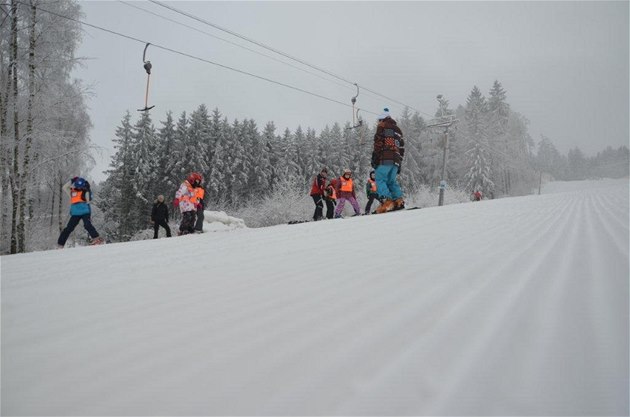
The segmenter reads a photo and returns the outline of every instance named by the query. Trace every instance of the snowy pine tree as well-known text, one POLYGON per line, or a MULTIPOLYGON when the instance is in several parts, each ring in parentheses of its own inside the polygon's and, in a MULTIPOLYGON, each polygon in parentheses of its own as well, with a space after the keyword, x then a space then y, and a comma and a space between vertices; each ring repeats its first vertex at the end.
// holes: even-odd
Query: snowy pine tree
POLYGON ((131 123, 131 115, 128 111, 123 118, 121 125, 117 129, 113 140, 116 151, 110 164, 110 168, 107 172, 109 176, 105 182, 101 191, 95 198, 95 203, 103 212, 106 220, 105 229, 106 235, 116 241, 128 241, 136 231, 134 214, 136 205, 135 188, 134 182, 135 178, 133 152, 133 129, 131 123))
POLYGON ((277 146, 279 139, 275 133, 276 128, 273 122, 268 122, 266 125, 262 134, 262 144, 265 150, 265 154, 269 162, 269 167, 263 167, 263 174, 267 176, 269 186, 272 187, 279 181, 279 160, 277 146))
POLYGON ((163 125, 158 134, 156 154, 158 167, 156 188, 154 193, 164 195, 166 200, 169 201, 174 197, 175 190, 179 183, 179 179, 175 172, 175 168, 173 156, 176 146, 176 134, 175 125, 171 110, 166 113, 166 120, 162 123, 163 125))
POLYGON ((466 160, 467 171, 464 178, 466 185, 466 189, 471 192, 481 190, 485 195, 493 191, 494 184, 491 178, 492 174, 491 161, 488 152, 489 147, 487 129, 487 104, 480 90, 475 86, 468 97, 465 113, 465 122, 464 131, 468 140, 466 153, 466 160))
POLYGON ((184 154, 187 161, 188 167, 186 174, 189 172, 197 172, 206 177, 210 171, 208 163, 210 159, 208 155, 210 139, 210 120, 206 106, 202 104, 191 114, 187 131, 184 142, 184 154))
POLYGON ((495 80, 489 93, 488 106, 488 142, 491 148, 504 155, 502 158, 493 158, 493 165, 492 169, 493 175, 493 182, 499 186, 502 194, 510 194, 510 168, 507 164, 510 162, 507 160, 509 153, 508 139, 506 135, 511 111, 506 99, 507 95, 500 82, 495 80))
POLYGON ((158 186, 160 180, 158 172, 159 168, 159 158, 157 154, 157 139, 155 130, 149 112, 143 112, 138 121, 134 127, 132 136, 135 179, 133 183, 136 197, 137 209, 135 216, 137 216, 138 230, 147 223, 148 218, 147 214, 150 210, 151 205, 155 199, 158 186))

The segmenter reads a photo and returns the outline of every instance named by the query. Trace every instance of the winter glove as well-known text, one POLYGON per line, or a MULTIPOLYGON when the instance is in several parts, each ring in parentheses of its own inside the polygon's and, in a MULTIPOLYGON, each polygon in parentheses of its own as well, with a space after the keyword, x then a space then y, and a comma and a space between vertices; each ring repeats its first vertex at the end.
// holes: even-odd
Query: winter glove
POLYGON ((179 205, 179 199, 177 198, 176 197, 173 201, 173 205, 176 209, 179 205))

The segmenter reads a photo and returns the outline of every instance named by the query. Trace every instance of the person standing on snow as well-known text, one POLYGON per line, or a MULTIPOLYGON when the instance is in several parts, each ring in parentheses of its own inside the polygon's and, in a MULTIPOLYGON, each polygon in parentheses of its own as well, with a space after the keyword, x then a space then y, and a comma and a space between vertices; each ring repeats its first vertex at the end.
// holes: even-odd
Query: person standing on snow
POLYGON ((380 115, 376 133, 374 137, 374 141, 371 164, 375 171, 375 179, 379 196, 381 200, 381 205, 375 212, 381 213, 404 208, 403 193, 397 181, 397 175, 400 173, 401 165, 404 155, 404 143, 402 132, 390 115, 387 107, 382 115, 380 115))
POLYGON ((314 178, 311 189, 310 194, 315 204, 315 211, 313 216, 313 220, 316 221, 323 219, 323 200, 325 193, 327 173, 327 168, 323 168, 318 175, 314 178))
POLYGON ((370 175, 366 183, 366 192, 368 200, 365 209, 365 214, 370 214, 371 206, 374 200, 378 198, 377 185, 375 179, 375 172, 376 171, 372 170, 369 175, 370 175))
POLYGON ((70 195, 70 211, 71 217, 58 239, 58 247, 63 248, 67 240, 80 221, 82 220, 84 226, 91 238, 90 244, 94 245, 99 244, 103 244, 104 240, 101 238, 91 222, 91 210, 90 203, 93 198, 89 182, 80 177, 75 177, 63 186, 63 190, 70 195))
POLYGON ((166 236, 171 238, 171 232, 170 228, 168 224, 169 218, 169 213, 167 205, 164 202, 164 196, 159 194, 153 206, 151 216, 151 222, 154 227, 154 235, 153 239, 157 239, 160 225, 166 230, 166 236))
POLYGON ((334 216, 334 212, 336 204, 337 197, 336 196, 336 191, 335 187, 331 181, 324 191, 324 200, 326 204, 326 218, 331 220, 334 216))
POLYGON ((344 208, 346 201, 349 201, 353 208, 356 215, 360 215, 360 208, 356 198, 353 181, 351 177, 352 173, 350 169, 345 169, 343 174, 338 180, 338 185, 337 192, 338 202, 337 207, 335 211, 335 218, 340 218, 344 208))
POLYGON ((202 178, 200 174, 193 172, 187 178, 180 186, 175 195, 174 206, 179 208, 182 214, 182 218, 179 229, 179 234, 182 235, 194 233, 195 221, 198 201, 192 184, 196 181, 202 182, 202 178))
POLYGON ((195 232, 202 233, 203 231, 204 214, 205 206, 204 198, 205 194, 205 190, 201 184, 201 181, 197 180, 193 185, 197 199, 197 209, 196 213, 197 217, 195 227, 195 232))

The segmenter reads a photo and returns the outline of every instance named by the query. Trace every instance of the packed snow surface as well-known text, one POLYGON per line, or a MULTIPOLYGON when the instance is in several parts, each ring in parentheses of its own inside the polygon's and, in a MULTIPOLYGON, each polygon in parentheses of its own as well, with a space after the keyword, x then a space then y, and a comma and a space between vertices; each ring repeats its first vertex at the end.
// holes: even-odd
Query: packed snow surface
POLYGON ((486 201, 388 214, 259 229, 240 228, 227 232, 2 257, 2 415, 568 415, 628 415, 629 180, 564 184, 550 184, 542 195, 486 201))

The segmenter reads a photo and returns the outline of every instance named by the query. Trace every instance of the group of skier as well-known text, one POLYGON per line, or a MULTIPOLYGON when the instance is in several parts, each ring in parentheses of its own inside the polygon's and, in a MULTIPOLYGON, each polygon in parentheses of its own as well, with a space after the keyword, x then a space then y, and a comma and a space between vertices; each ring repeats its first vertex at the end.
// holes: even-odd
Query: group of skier
MULTIPOLYGON (((200 173, 193 172, 184 180, 176 192, 173 202, 174 207, 179 209, 182 215, 178 234, 182 235, 194 233, 203 233, 203 227, 205 203, 204 204, 205 190, 202 185, 203 178, 200 173)), ((159 194, 153 206, 151 216, 151 222, 154 228, 154 239, 158 239, 158 233, 160 226, 165 229, 167 237, 171 237, 171 231, 168 224, 169 218, 168 207, 164 201, 164 196, 159 194)))
MULTIPOLYGON (((70 196, 70 219, 58 238, 58 247, 63 248, 68 238, 78 224, 82 221, 90 237, 90 245, 96 245, 105 243, 104 239, 98 233, 91 222, 91 208, 90 204, 93 196, 89 182, 82 177, 75 177, 63 186, 64 191, 70 196)), ((177 191, 173 204, 182 214, 182 219, 179 229, 179 235, 183 235, 203 231, 204 210, 205 206, 204 201, 205 191, 202 185, 203 178, 200 174, 193 172, 186 178, 177 191)), ((160 226, 165 229, 167 237, 171 237, 171 231, 168 224, 169 218, 169 211, 163 195, 159 195, 153 205, 150 220, 154 229, 154 239, 158 239, 158 233, 160 226)))
MULTIPOLYGON (((374 139, 371 164, 374 169, 366 183, 366 192, 368 200, 364 212, 369 215, 374 200, 378 200, 380 204, 375 213, 383 213, 394 210, 405 209, 402 191, 397 181, 404 155, 404 142, 402 132, 390 115, 386 108, 384 113, 379 116, 377 128, 374 139)), ((346 202, 350 203, 356 216, 361 214, 351 170, 346 168, 340 177, 327 181, 328 170, 324 167, 313 181, 310 194, 316 206, 313 220, 323 220, 323 204, 327 207, 326 215, 328 219, 341 217, 346 202)), ((101 244, 105 242, 91 223, 91 209, 92 193, 89 182, 80 177, 73 177, 63 188, 70 196, 70 220, 58 238, 58 247, 63 248, 69 236, 81 220, 91 239, 89 244, 101 244)), ((204 209, 204 199, 205 191, 202 185, 203 179, 199 173, 193 172, 182 183, 176 193, 173 205, 181 211, 182 218, 179 228, 179 236, 203 231, 204 209)), ((154 239, 158 238, 159 227, 165 228, 167 237, 171 237, 171 231, 168 224, 169 212, 163 195, 159 195, 153 206, 150 219, 154 229, 154 239)))
MULTIPOLYGON (((368 201, 363 214, 369 214, 374 200, 378 200, 381 204, 374 213, 382 213, 405 208, 402 190, 396 178, 400 172, 405 149, 402 132, 387 109, 378 118, 377 129, 374 138, 371 162, 373 169, 366 183, 366 192, 368 201)), ((345 169, 340 177, 332 179, 329 183, 326 182, 328 173, 327 168, 323 168, 313 181, 310 194, 315 204, 315 211, 312 219, 316 221, 323 219, 323 203, 327 206, 326 219, 341 217, 346 201, 350 203, 356 216, 361 214, 350 169, 345 169)))

